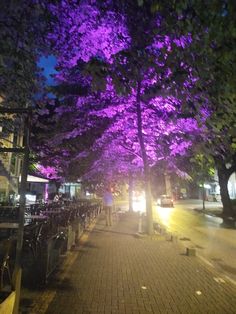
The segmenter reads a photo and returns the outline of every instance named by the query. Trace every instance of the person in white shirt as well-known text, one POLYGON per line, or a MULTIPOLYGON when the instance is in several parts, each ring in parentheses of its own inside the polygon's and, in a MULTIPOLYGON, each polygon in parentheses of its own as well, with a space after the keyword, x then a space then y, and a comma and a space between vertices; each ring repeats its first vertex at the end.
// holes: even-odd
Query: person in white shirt
POLYGON ((105 210, 106 218, 106 224, 107 226, 111 226, 112 224, 112 214, 113 200, 113 196, 110 188, 107 188, 104 193, 103 196, 103 206, 105 210))

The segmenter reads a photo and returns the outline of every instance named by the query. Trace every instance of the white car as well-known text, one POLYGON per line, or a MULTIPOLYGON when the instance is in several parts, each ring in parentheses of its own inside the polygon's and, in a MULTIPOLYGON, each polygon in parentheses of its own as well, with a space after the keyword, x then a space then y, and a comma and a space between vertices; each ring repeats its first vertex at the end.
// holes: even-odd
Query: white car
POLYGON ((159 206, 166 207, 173 207, 174 205, 172 197, 167 195, 161 195, 159 199, 158 197, 157 203, 159 206))

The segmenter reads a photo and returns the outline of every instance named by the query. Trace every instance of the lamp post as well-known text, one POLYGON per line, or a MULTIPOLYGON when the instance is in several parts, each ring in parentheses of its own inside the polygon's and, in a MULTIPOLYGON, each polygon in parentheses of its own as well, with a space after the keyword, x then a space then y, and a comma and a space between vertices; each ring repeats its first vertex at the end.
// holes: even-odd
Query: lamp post
POLYGON ((18 228, 16 248, 16 252, 15 265, 13 275, 13 280, 12 284, 16 294, 14 307, 13 314, 17 314, 19 311, 19 306, 21 286, 21 275, 22 271, 21 264, 22 249, 23 245, 24 225, 24 221, 25 207, 26 201, 25 197, 27 185, 27 178, 29 162, 29 132, 30 134, 29 127, 29 114, 32 110, 29 108, 15 108, 11 109, 1 107, 0 112, 2 114, 26 114, 24 121, 24 140, 23 147, 12 147, 8 148, 4 147, 0 147, 0 152, 7 152, 22 153, 24 154, 21 178, 20 193, 20 204, 19 211, 18 228))

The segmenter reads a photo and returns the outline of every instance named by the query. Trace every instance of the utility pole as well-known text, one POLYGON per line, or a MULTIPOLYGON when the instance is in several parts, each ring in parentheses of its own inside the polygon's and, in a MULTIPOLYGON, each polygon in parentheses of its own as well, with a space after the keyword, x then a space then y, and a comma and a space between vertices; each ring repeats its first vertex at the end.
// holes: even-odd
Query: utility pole
POLYGON ((29 161, 29 137, 30 133, 29 129, 30 123, 30 116, 31 108, 16 108, 12 109, 8 108, 3 108, 3 106, 0 110, 0 114, 25 114, 24 123, 24 134, 23 147, 17 147, 7 148, 1 147, 0 152, 7 152, 22 153, 24 154, 23 161, 22 171, 21 175, 20 194, 20 201, 18 227, 16 248, 16 252, 15 265, 13 275, 13 280, 12 284, 16 294, 14 307, 13 314, 18 314, 19 310, 19 306, 21 286, 21 277, 22 271, 21 262, 23 242, 24 230, 24 220, 26 200, 25 196, 26 192, 27 184, 27 180, 29 161))

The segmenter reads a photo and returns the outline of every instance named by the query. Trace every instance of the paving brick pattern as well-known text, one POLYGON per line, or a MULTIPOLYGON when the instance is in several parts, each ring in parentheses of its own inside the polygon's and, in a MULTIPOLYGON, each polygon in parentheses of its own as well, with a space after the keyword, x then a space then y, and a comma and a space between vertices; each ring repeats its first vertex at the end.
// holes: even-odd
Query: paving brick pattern
POLYGON ((185 255, 183 249, 179 244, 168 241, 162 237, 138 237, 134 234, 138 231, 138 216, 125 214, 111 227, 106 227, 104 217, 101 216, 90 235, 85 245, 79 249, 79 253, 63 281, 56 289, 56 293, 45 314, 114 313, 126 314, 165 313, 181 313, 185 314, 200 313, 236 313, 236 287, 230 282, 218 282, 213 278, 218 278, 219 274, 212 269, 208 269, 197 257, 189 257, 185 255))

